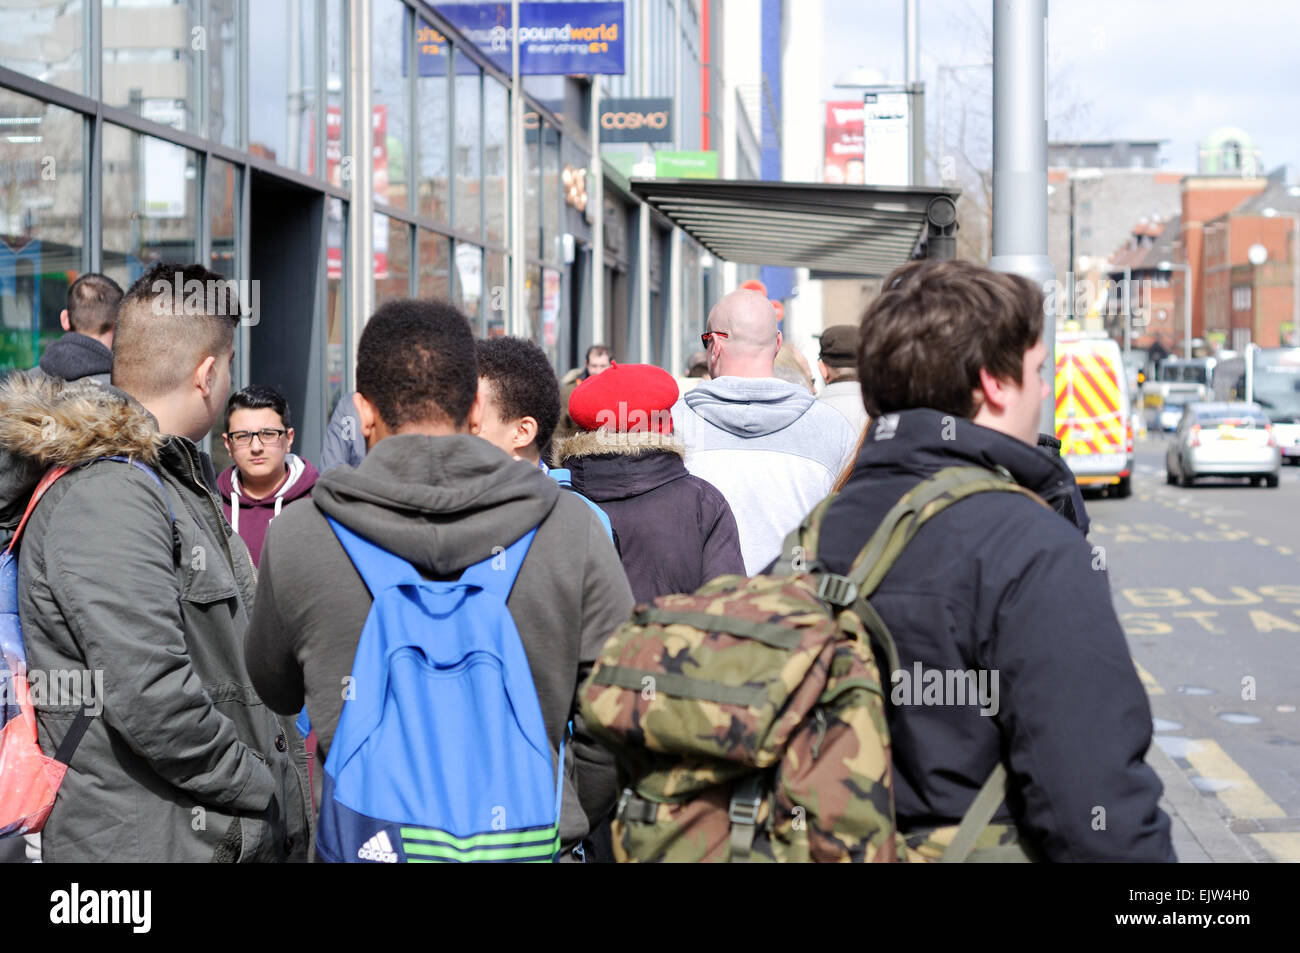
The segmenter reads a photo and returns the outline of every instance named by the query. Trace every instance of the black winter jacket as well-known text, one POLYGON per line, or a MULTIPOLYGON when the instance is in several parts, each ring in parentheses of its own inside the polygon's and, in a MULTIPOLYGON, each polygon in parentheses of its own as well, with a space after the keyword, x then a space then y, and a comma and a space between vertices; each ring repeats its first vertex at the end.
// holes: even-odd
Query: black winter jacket
MULTIPOLYGON (((1078 529, 1059 515, 1015 493, 984 493, 950 507, 923 526, 871 599, 892 633, 900 656, 888 706, 894 758, 897 813, 904 832, 956 824, 1000 758, 1009 766, 1010 793, 994 822, 1017 824, 1022 838, 1054 861, 1173 861, 1169 819, 1157 806, 1163 786, 1143 760, 1152 738, 1151 711, 1114 610, 1107 575, 1078 529), (994 704, 939 704, 924 704, 919 684, 904 705, 918 662, 924 671, 987 671, 994 704)), ((1063 464, 1037 448, 966 420, 952 421, 933 410, 919 409, 893 415, 894 430, 873 421, 849 482, 827 514, 817 554, 829 570, 843 574, 889 508, 922 478, 953 465, 1003 466, 1022 485, 1046 497, 1060 494, 1063 464)))
POLYGON ((712 484, 687 472, 684 462, 685 446, 678 440, 655 433, 600 433, 585 432, 556 442, 553 456, 558 465, 571 469, 572 488, 600 506, 609 517, 618 543, 623 565, 637 603, 648 602, 658 595, 691 592, 720 575, 745 573, 736 522, 728 502, 712 484))

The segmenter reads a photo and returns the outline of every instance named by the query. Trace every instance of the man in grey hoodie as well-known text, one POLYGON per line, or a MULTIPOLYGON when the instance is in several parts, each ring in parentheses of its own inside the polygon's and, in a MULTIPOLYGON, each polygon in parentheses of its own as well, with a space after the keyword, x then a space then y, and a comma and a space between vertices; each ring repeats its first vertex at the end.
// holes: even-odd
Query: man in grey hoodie
POLYGON ((305 707, 318 737, 321 762, 326 761, 340 718, 360 637, 372 604, 372 597, 329 525, 326 516, 412 564, 428 579, 451 580, 536 527, 537 531, 507 601, 529 664, 554 758, 571 720, 573 740, 565 746, 565 777, 560 832, 563 857, 568 855, 613 806, 618 784, 612 758, 588 736, 577 706, 577 693, 607 637, 631 612, 634 600, 613 544, 589 508, 538 468, 520 462, 470 432, 479 426, 482 411, 474 340, 466 318, 449 304, 429 301, 396 301, 385 304, 367 323, 358 348, 355 408, 369 451, 356 469, 340 467, 322 473, 309 499, 290 504, 271 525, 263 548, 256 605, 245 648, 252 682, 271 709, 293 714, 305 707))
POLYGON ((673 423, 687 447, 686 469, 720 489, 737 521, 746 573, 757 574, 779 555, 785 536, 828 494, 855 447, 858 436, 840 413, 817 399, 807 390, 773 377, 774 361, 783 341, 775 311, 765 295, 742 288, 724 297, 710 313, 702 339, 707 350, 712 380, 699 383, 673 406, 673 423))

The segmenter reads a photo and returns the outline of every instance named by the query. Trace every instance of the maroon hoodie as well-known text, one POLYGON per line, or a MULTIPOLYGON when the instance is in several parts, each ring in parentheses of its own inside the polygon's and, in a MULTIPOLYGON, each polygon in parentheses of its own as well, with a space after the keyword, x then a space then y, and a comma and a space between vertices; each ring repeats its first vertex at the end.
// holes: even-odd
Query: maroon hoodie
POLYGON ((247 545, 255 565, 259 564, 262 547, 269 524, 285 505, 309 494, 319 474, 310 462, 290 452, 285 458, 287 477, 274 493, 260 500, 254 500, 247 496, 240 485, 236 468, 232 466, 222 471, 217 480, 222 499, 225 517, 247 545))

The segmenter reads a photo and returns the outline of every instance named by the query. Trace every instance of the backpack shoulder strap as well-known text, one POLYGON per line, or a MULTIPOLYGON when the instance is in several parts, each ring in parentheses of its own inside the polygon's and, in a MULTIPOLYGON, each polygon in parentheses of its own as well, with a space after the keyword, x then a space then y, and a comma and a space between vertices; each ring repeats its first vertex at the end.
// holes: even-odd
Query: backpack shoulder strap
POLYGON ((939 859, 939 863, 962 863, 969 857, 979 836, 990 823, 998 808, 1005 799, 1008 788, 1008 773, 1004 764, 999 762, 964 815, 952 840, 939 859))
POLYGON ((69 471, 68 467, 61 466, 52 468, 46 472, 33 490, 20 521, 5 551, 7 553, 12 553, 20 538, 26 525, 36 506, 45 493, 55 481, 69 471))
POLYGON ((1033 499, 1042 506, 1048 506, 1037 495, 1017 484, 1006 470, 993 471, 980 467, 949 467, 923 481, 902 497, 886 515, 877 529, 855 559, 847 577, 856 587, 858 596, 867 597, 877 588, 906 546, 924 523, 951 505, 969 496, 983 492, 1015 492, 1033 499))
POLYGON ((326 520, 373 597, 383 590, 409 584, 418 585, 424 581, 411 564, 344 526, 331 517, 326 515, 326 520))
POLYGON ((510 545, 486 559, 465 569, 460 578, 460 582, 474 585, 497 596, 504 602, 508 597, 536 533, 536 526, 510 545))

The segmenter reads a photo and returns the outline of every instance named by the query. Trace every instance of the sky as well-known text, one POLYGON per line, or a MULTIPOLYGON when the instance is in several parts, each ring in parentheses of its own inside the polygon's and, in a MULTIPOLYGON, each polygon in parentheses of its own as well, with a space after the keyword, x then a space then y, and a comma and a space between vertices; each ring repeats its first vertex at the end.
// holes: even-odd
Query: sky
MULTIPOLYGON (((1288 164, 1288 181, 1300 182, 1300 2, 1284 0, 1048 0, 1049 137, 1053 139, 1162 139, 1163 166, 1172 171, 1196 171, 1197 145, 1219 126, 1239 126, 1254 138, 1265 171, 1288 164)), ((853 98, 852 92, 834 89, 834 81, 860 65, 882 70, 890 83, 904 80, 903 0, 824 0, 823 99, 853 98)), ((987 62, 990 57, 992 0, 919 0, 922 73, 926 86, 927 123, 934 138, 937 66, 987 62)), ((951 144, 964 106, 972 152, 990 149, 991 70, 985 67, 946 74, 946 138, 951 144)))

